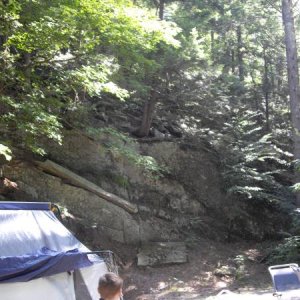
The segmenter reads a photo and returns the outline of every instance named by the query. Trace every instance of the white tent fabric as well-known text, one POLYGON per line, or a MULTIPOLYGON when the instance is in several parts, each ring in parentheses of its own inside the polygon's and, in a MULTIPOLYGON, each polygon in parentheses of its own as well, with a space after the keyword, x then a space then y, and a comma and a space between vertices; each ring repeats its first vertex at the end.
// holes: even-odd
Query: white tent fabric
MULTIPOLYGON (((0 294, 1 299, 6 300, 19 300, 23 299, 28 300, 43 300, 41 299, 50 300, 72 300, 76 299, 75 294, 73 280, 72 276, 67 273, 61 273, 55 275, 43 278, 36 279, 28 282, 4 283, 0 284, 0 294)), ((98 297, 93 299, 99 299, 98 297)))
MULTIPOLYGON (((81 269, 80 272, 83 278, 84 282, 88 288, 89 292, 91 296, 91 299, 99 299, 98 289, 98 285, 99 277, 107 272, 107 270, 106 265, 102 263, 103 264, 94 264, 93 266, 86 268, 81 269)), ((89 300, 85 298, 80 299, 78 294, 77 293, 78 297, 77 296, 76 300, 89 300)))
MULTIPOLYGON (((78 249, 82 252, 90 252, 90 250, 80 242, 62 225, 51 211, 47 210, 0 210, 0 257, 11 256, 18 256, 26 254, 34 253, 44 247, 56 251, 61 252, 78 249)), ((74 291, 81 291, 75 285, 74 272, 65 272, 50 276, 32 280, 27 282, 4 283, 0 283, 0 294, 1 300, 39 300, 43 299, 60 300, 98 300, 99 296, 97 292, 97 283, 100 276, 107 272, 107 268, 105 262, 100 259, 95 255, 89 255, 89 259, 94 263, 92 266, 80 269, 82 288, 84 285, 89 294, 89 299, 84 299, 74 291)))

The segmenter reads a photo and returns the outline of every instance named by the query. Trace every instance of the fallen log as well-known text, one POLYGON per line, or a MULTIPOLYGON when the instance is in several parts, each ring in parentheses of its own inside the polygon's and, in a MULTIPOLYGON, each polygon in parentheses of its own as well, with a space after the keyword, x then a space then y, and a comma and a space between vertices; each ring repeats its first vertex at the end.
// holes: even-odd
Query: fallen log
POLYGON ((138 209, 136 205, 131 203, 126 200, 121 198, 118 196, 108 192, 104 190, 95 184, 82 177, 54 162, 50 160, 47 160, 43 162, 39 161, 35 161, 35 163, 39 168, 45 172, 50 174, 61 178, 73 185, 84 189, 95 194, 96 195, 124 209, 130 213, 137 213, 138 209))

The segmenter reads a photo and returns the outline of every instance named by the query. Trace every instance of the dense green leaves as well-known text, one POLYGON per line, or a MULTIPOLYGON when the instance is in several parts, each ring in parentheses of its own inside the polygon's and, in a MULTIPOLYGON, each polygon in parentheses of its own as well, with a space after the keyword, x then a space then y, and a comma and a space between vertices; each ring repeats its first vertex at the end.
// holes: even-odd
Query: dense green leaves
POLYGON ((145 11, 133 6, 131 1, 110 0, 102 1, 91 0, 77 1, 1 1, 0 6, 0 66, 2 71, 0 77, 0 94, 2 115, 0 119, 1 129, 8 140, 12 140, 19 146, 24 146, 36 152, 44 153, 39 144, 39 136, 46 137, 61 142, 60 129, 64 114, 71 110, 80 109, 81 105, 93 97, 100 97, 103 93, 113 95, 121 100, 125 100, 134 91, 137 86, 142 84, 120 86, 120 74, 124 74, 123 69, 135 74, 136 79, 146 65, 156 65, 154 60, 149 58, 150 52, 155 52, 158 43, 177 46, 174 36, 177 32, 172 24, 160 23, 145 11))
POLYGON ((295 236, 293 237, 287 238, 279 245, 274 249, 272 249, 272 250, 269 257, 268 256, 267 261, 270 265, 273 264, 279 264, 292 263, 290 262, 296 263, 300 263, 300 256, 299 252, 300 246, 300 238, 299 236, 295 236))
POLYGON ((12 154, 10 149, 6 146, 2 144, 0 144, 0 155, 4 156, 7 161, 10 161, 12 158, 12 154))
MULTIPOLYGON (((150 121, 144 135, 148 134, 151 126, 163 136, 172 135, 169 125, 176 123, 184 135, 200 136, 217 153, 222 165, 224 188, 228 196, 254 206, 258 203, 266 207, 283 207, 289 205, 293 199, 289 187, 292 183, 289 175, 292 168, 291 140, 284 47, 284 37, 278 9, 281 1, 260 1, 216 0, 164 1, 164 7, 159 7, 159 1, 99 0, 21 0, 21 1, 0 1, 0 121, 1 143, 28 149, 44 155, 42 143, 43 139, 51 139, 62 144, 62 123, 81 128, 92 128, 93 133, 99 133, 90 117, 103 101, 122 100, 142 118, 141 108, 145 101, 151 109, 143 112, 150 121)), ((152 158, 136 154, 132 138, 126 146, 122 133, 116 143, 106 146, 114 158, 125 157, 130 161, 143 167, 146 173, 160 175, 164 172, 152 158)), ((136 124, 127 120, 132 132, 136 132, 136 124)))

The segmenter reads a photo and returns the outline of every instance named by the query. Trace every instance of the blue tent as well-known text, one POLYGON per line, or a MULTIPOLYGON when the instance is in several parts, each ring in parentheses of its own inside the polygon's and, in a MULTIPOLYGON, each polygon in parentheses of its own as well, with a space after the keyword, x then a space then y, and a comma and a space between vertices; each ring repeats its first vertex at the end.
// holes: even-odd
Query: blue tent
POLYGON ((89 254, 91 251, 74 237, 59 221, 51 211, 49 203, 40 203, 0 202, 0 291, 1 299, 8 300, 19 300, 24 299, 39 300, 46 295, 51 295, 50 299, 63 300, 98 300, 97 285, 98 278, 108 270, 104 261, 96 255, 89 254))

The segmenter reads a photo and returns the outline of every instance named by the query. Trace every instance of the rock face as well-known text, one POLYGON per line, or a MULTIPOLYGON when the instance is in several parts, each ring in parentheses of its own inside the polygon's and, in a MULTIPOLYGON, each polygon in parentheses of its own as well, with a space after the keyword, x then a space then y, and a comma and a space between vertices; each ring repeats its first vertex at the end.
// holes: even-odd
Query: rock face
POLYGON ((129 244, 138 244, 151 241, 159 242, 182 241, 188 237, 187 243, 197 243, 197 236, 221 240, 232 240, 238 238, 261 240, 266 236, 280 231, 283 221, 274 222, 274 218, 281 220, 279 215, 254 207, 252 211, 242 203, 232 198, 228 199, 222 188, 223 183, 220 174, 218 155, 204 142, 184 139, 177 141, 168 141, 148 143, 134 143, 135 151, 144 155, 154 157, 160 165, 165 165, 169 172, 162 177, 158 178, 147 176, 143 170, 127 158, 110 151, 105 145, 110 145, 114 142, 111 137, 105 136, 98 140, 92 139, 77 131, 70 130, 65 132, 64 145, 60 146, 53 144, 47 144, 46 149, 48 154, 48 158, 105 190, 122 198, 138 207, 138 213, 132 214, 92 193, 42 171, 31 162, 18 163, 14 161, 3 168, 3 176, 10 182, 17 185, 19 189, 9 188, 5 185, 1 190, 0 195, 7 199, 23 201, 50 201, 65 207, 74 218, 74 222, 70 220, 69 227, 76 230, 74 224, 80 224, 79 228, 84 228, 98 239, 103 236, 117 242, 129 244))
POLYGON ((17 179, 18 187, 28 195, 26 201, 50 201, 67 207, 70 212, 79 212, 75 214, 81 218, 86 218, 85 222, 89 222, 93 227, 111 237, 115 240, 124 243, 136 243, 139 239, 139 228, 137 219, 132 215, 122 209, 91 193, 79 188, 66 184, 59 178, 46 174, 29 164, 20 164, 17 169, 12 167, 5 167, 5 176, 17 179))
POLYGON ((55 177, 43 172, 30 163, 12 164, 4 167, 4 176, 17 183, 19 189, 25 193, 20 196, 12 194, 9 198, 24 201, 50 201, 64 206, 78 221, 92 228, 99 235, 104 235, 113 240, 123 243, 134 244, 150 241, 178 241, 188 232, 194 232, 203 236, 217 238, 216 230, 220 236, 225 236, 226 229, 225 220, 221 212, 224 201, 218 167, 214 155, 206 149, 200 148, 190 148, 183 144, 178 144, 174 142, 163 142, 151 144, 136 144, 137 151, 155 158, 160 163, 166 165, 171 173, 160 179, 147 177, 140 168, 124 158, 112 155, 103 145, 109 142, 106 138, 100 141, 96 141, 80 133, 66 130, 63 147, 52 144, 47 146, 49 158, 106 190, 138 205, 138 214, 132 214, 92 193, 64 182, 61 178, 55 177))
MULTIPOLYGON (((148 146, 145 150, 146 153, 154 157, 161 163, 170 166, 173 179, 176 183, 172 186, 177 186, 187 192, 189 198, 179 200, 175 197, 171 200, 171 204, 177 211, 184 211, 197 214, 208 210, 204 208, 219 209, 223 204, 224 196, 224 192, 221 190, 222 184, 220 176, 220 171, 217 166, 217 162, 214 155, 200 145, 188 148, 185 143, 179 144, 172 142, 165 142, 163 143, 158 143, 148 146)), ((176 193, 177 188, 174 188, 174 192, 176 193)))

